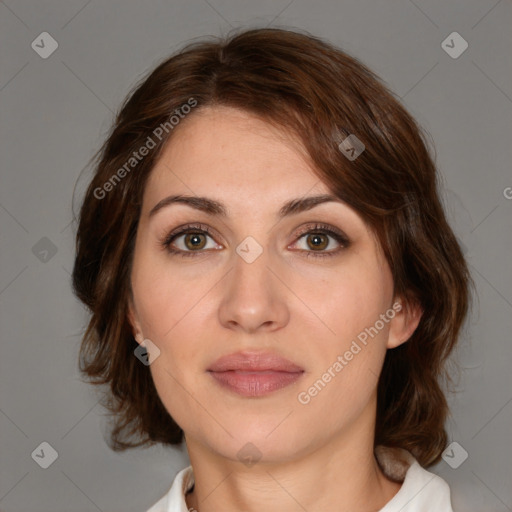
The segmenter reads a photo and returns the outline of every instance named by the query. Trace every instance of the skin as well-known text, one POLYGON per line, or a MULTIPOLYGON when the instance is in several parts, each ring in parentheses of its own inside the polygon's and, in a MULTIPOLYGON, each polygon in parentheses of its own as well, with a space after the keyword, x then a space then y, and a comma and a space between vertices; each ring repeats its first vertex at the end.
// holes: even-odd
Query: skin
POLYGON ((200 512, 281 510, 293 512, 307 510, 366 512, 381 509, 401 488, 382 473, 373 454, 377 382, 386 351, 404 343, 415 330, 422 312, 413 306, 405 307, 305 406, 296 397, 319 379, 365 328, 371 326, 396 302, 391 271, 377 242, 358 213, 342 202, 327 202, 279 220, 278 211, 290 199, 331 193, 314 172, 301 147, 290 135, 245 112, 226 107, 206 107, 182 121, 149 177, 144 193, 131 278, 133 297, 128 316, 137 339, 150 339, 161 351, 149 368, 164 406, 183 430, 196 481, 194 491, 187 495, 187 505, 200 512), (304 368, 304 374, 296 383, 264 397, 242 397, 222 388, 205 370, 219 357, 240 350, 267 350, 276 352, 304 368), (185 235, 173 240, 174 247, 196 253, 189 258, 169 253, 159 242, 175 228, 187 223, 200 223, 213 229, 201 242, 207 245, 198 251, 185 243, 185 235), (319 251, 340 251, 326 258, 305 255, 319 250, 299 230, 318 221, 343 231, 351 242, 346 248, 328 235, 329 245, 319 251), (168 205, 150 216, 149 211, 161 200, 173 194, 209 197, 225 204, 228 214, 224 219, 182 204, 168 205), (235 252, 238 245, 250 235, 264 250, 254 262, 248 263, 235 252), (262 457, 250 468, 241 462, 236 454, 249 442, 256 446, 262 457))

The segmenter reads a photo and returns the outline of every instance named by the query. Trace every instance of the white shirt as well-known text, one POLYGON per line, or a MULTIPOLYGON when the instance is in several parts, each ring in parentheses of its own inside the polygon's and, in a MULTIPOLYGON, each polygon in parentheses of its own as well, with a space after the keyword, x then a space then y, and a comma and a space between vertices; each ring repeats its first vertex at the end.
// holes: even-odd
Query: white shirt
MULTIPOLYGON (((374 453, 384 473, 390 478, 403 483, 398 493, 378 512, 453 512, 450 499, 450 490, 446 482, 438 476, 422 468, 410 453, 402 449, 394 448, 377 447, 374 453)), ((169 491, 156 503, 146 512, 189 512, 185 499, 185 495, 194 485, 194 477, 192 466, 188 466, 180 471, 176 476, 169 491)))

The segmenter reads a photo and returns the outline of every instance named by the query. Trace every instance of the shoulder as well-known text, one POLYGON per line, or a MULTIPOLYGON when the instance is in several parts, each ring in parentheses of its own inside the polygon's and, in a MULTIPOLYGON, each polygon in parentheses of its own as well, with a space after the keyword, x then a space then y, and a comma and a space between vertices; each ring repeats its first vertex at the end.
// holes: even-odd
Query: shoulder
POLYGON ((423 468, 409 452, 396 448, 379 447, 374 451, 384 473, 391 479, 402 483, 402 487, 393 498, 380 512, 453 512, 449 486, 441 477, 423 468))
POLYGON ((177 473, 169 490, 161 499, 149 508, 146 512, 188 512, 184 496, 189 489, 193 486, 194 482, 192 467, 189 464, 189 466, 181 470, 177 473))

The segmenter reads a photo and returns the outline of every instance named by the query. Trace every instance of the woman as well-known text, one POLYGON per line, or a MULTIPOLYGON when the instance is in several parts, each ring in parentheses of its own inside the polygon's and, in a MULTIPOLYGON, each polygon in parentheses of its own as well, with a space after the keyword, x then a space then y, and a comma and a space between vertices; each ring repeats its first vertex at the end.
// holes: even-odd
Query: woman
POLYGON ((448 225, 438 195, 437 173, 420 128, 381 81, 361 63, 320 39, 286 30, 259 29, 242 32, 225 40, 192 44, 157 67, 125 102, 102 149, 80 212, 73 280, 75 292, 93 313, 81 347, 81 369, 93 383, 110 386, 105 404, 114 417, 110 446, 116 450, 155 443, 178 444, 185 440, 191 465, 178 473, 170 489, 149 511, 378 511, 452 511, 449 488, 443 480, 425 469, 439 460, 448 440, 443 426, 449 409, 439 383, 468 309, 471 278, 456 238, 448 225))

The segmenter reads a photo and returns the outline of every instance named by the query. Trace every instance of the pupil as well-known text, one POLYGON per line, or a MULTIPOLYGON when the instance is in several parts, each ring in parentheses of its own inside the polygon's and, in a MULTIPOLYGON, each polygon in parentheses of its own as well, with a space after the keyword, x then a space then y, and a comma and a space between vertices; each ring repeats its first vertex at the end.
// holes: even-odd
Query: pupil
POLYGON ((310 234, 310 239, 312 247, 317 248, 325 248, 326 246, 326 241, 324 235, 320 234, 312 234, 311 236, 310 234))
POLYGON ((201 236, 203 235, 196 233, 192 233, 194 234, 188 234, 186 238, 186 242, 188 247, 191 248, 203 248, 201 247, 205 244, 202 244, 201 236))

